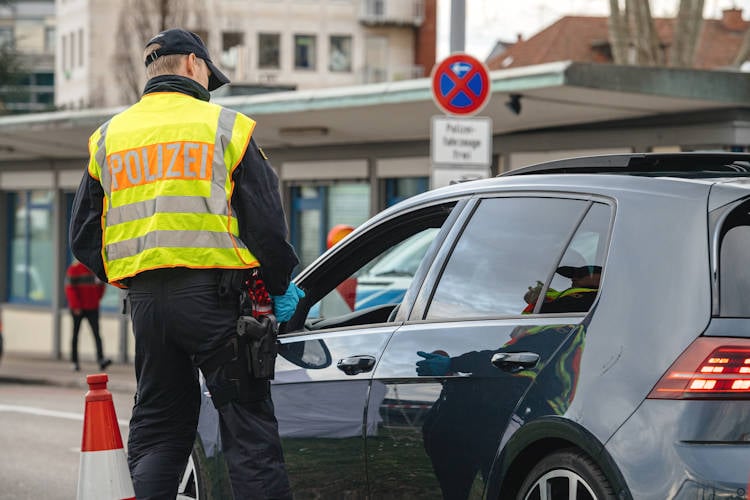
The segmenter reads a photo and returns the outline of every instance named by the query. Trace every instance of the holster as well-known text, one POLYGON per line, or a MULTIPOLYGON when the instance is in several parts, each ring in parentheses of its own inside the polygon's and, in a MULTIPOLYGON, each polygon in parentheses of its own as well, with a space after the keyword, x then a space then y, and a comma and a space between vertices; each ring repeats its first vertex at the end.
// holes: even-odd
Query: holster
POLYGON ((252 316, 240 316, 237 323, 237 332, 241 348, 247 349, 247 356, 248 372, 252 378, 270 380, 274 378, 276 357, 278 353, 277 336, 277 324, 273 315, 261 316, 260 320, 252 316))

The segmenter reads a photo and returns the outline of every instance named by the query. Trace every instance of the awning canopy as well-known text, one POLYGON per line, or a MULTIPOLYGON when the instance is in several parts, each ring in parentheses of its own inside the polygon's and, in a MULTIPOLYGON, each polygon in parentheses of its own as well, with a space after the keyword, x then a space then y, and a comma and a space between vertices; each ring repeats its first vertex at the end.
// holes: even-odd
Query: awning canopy
MULTIPOLYGON (((621 66, 561 62, 490 72, 492 97, 480 115, 492 118, 494 135, 680 113, 750 107, 750 74, 740 72, 621 66), (520 114, 513 113, 506 105, 511 94, 520 94, 520 114)), ((259 123, 254 136, 265 149, 422 140, 429 138, 431 116, 442 114, 432 99, 430 79, 425 79, 314 90, 216 98, 215 102, 247 114, 259 123)), ((124 107, 8 116, 0 118, 0 168, 7 169, 22 164, 87 158, 87 137, 95 128, 124 107)))

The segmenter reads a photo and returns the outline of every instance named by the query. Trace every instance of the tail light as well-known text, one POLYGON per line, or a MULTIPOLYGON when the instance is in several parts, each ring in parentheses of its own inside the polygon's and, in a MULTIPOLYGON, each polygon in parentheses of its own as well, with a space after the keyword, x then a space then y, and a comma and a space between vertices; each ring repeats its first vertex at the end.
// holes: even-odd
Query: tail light
POLYGON ((721 337, 699 337, 681 354, 652 390, 648 397, 650 399, 750 399, 750 339, 741 339, 721 337))

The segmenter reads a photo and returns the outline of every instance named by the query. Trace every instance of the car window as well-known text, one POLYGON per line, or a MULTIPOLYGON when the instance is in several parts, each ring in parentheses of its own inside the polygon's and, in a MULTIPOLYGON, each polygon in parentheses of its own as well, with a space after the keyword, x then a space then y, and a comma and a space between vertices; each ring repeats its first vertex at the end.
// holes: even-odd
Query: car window
POLYGON ((720 316, 729 317, 750 317, 750 267, 748 263, 748 248, 750 248, 750 202, 746 202, 733 210, 726 219, 721 234, 719 260, 719 290, 720 316))
POLYGON ((605 260, 611 211, 610 206, 594 202, 578 228, 555 270, 550 285, 545 292, 545 296, 538 310, 539 313, 586 312, 591 306, 598 293, 605 260))
POLYGON ((482 200, 461 235, 448 261, 437 285, 426 315, 427 319, 445 319, 518 315, 528 311, 529 305, 525 300, 527 293, 538 283, 544 284, 589 204, 580 200, 526 197, 522 198, 498 198, 482 200))
POLYGON ((355 271, 311 308, 308 319, 318 319, 338 316, 376 306, 388 304, 396 305, 401 302, 416 273, 418 267, 439 230, 438 228, 427 228, 386 250, 355 271))
MULTIPOLYGON (((301 329, 314 330, 393 322, 402 317, 398 309, 405 298, 417 292, 410 289, 417 276, 424 277, 431 261, 444 237, 438 237, 451 227, 446 221, 455 219, 461 211, 454 211, 457 199, 403 212, 375 226, 354 233, 332 248, 319 262, 304 270, 298 278, 298 282, 306 292, 295 317, 288 325, 290 333, 301 329)), ((462 207, 467 201, 461 200, 462 207)))

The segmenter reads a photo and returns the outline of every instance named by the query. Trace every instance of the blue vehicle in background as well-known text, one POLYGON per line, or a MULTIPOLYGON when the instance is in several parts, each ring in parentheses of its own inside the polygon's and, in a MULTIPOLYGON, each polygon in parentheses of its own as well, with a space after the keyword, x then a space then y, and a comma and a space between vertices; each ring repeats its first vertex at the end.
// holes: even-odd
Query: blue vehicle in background
POLYGON ((377 306, 389 304, 397 305, 401 302, 427 250, 438 232, 438 228, 429 228, 397 244, 344 281, 333 291, 312 307, 308 319, 332 317, 377 306))

